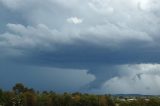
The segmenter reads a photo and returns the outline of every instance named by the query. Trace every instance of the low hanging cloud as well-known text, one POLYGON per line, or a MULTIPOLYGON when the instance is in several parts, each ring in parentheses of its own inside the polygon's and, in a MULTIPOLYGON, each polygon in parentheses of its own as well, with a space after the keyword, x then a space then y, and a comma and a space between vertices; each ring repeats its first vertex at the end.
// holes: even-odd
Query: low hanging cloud
POLYGON ((30 66, 22 64, 18 64, 4 61, 5 62, 0 62, 1 63, 0 65, 1 71, 0 69, 1 74, 0 75, 1 81, 0 79, 0 84, 3 89, 11 89, 12 86, 16 83, 21 82, 19 83, 23 83, 27 86, 33 87, 34 89, 39 90, 51 90, 59 92, 63 92, 66 91, 71 92, 80 91, 81 89, 82 88, 90 83, 96 79, 94 75, 89 73, 88 70, 82 69, 61 68, 50 67, 36 66, 30 65, 30 66), (8 82, 10 83, 5 83, 8 82), (8 67, 9 66, 11 67, 8 67), (4 77, 5 76, 7 77, 4 77))
POLYGON ((117 67, 117 71, 118 75, 106 81, 105 81, 100 90, 92 90, 95 92, 99 92, 104 93, 104 92, 108 93, 117 94, 147 94, 152 95, 152 94, 156 95, 159 94, 160 84, 159 82, 160 78, 160 64, 131 64, 129 65, 125 65, 115 66, 117 67))

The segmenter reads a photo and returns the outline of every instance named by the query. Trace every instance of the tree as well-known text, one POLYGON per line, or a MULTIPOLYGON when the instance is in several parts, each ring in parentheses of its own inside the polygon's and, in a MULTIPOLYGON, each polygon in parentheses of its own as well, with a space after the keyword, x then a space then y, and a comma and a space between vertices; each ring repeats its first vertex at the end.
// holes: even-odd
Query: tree
POLYGON ((17 94, 19 94, 25 91, 25 88, 23 84, 22 83, 19 83, 15 84, 15 86, 11 89, 17 94))
POLYGON ((99 102, 100 106, 108 106, 108 102, 105 96, 99 96, 99 102))
POLYGON ((64 93, 63 96, 63 102, 64 106, 71 106, 72 102, 72 98, 70 94, 66 93, 64 93))
POLYGON ((3 95, 5 106, 13 106, 13 101, 14 103, 13 99, 15 98, 15 94, 12 92, 3 92, 3 95))
POLYGON ((2 89, 0 89, 0 105, 3 105, 4 104, 4 100, 3 93, 2 89))
POLYGON ((24 106, 36 106, 36 103, 37 99, 35 94, 31 92, 27 91, 23 93, 23 96, 24 100, 23 98, 24 106))
POLYGON ((108 97, 107 95, 105 96, 107 100, 107 106, 115 106, 115 104, 113 100, 112 101, 110 94, 108 97))

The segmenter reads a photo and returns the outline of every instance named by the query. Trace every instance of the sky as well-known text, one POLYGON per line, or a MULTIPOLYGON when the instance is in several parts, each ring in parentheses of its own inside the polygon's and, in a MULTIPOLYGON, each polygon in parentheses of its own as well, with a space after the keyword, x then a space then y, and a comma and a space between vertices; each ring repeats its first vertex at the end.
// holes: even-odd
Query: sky
POLYGON ((160 0, 0 0, 0 87, 7 90, 12 88, 15 83, 22 83, 37 90, 52 90, 58 92, 76 92, 76 91, 89 93, 104 94, 142 94, 159 95, 160 93, 160 46, 160 0))

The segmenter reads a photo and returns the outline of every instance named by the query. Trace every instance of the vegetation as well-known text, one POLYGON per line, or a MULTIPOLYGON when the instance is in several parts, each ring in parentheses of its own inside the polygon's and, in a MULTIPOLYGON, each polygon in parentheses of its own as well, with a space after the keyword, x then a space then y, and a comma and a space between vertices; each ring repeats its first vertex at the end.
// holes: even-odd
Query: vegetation
POLYGON ((106 95, 101 96, 88 94, 82 94, 78 92, 70 94, 70 93, 57 94, 57 93, 51 91, 49 92, 46 91, 42 92, 34 91, 36 90, 25 87, 23 84, 20 83, 17 83, 13 88, 12 91, 4 91, 0 90, 0 106, 115 106, 115 105, 110 96, 106 95))
POLYGON ((11 91, 2 91, 4 90, 0 89, 0 106, 160 106, 160 98, 158 97, 132 97, 126 98, 108 95, 99 95, 87 94, 83 94, 78 92, 74 93, 68 93, 58 94, 52 91, 48 92, 47 91, 41 92, 36 91, 33 89, 25 87, 23 84, 19 83, 17 83, 12 89, 11 91), (133 99, 128 99, 131 98, 133 99))

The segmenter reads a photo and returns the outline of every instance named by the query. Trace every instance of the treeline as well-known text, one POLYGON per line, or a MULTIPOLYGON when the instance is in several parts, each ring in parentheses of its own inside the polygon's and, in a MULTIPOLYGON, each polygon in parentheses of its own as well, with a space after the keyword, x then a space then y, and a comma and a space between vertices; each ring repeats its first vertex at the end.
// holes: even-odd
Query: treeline
POLYGON ((51 91, 49 92, 46 91, 42 92, 35 91, 35 90, 24 86, 23 84, 19 83, 17 83, 12 89, 12 91, 4 91, 0 90, 0 106, 115 106, 115 104, 109 95, 96 95, 86 94, 82 94, 78 92, 74 93, 68 93, 58 94, 54 92, 51 91))
POLYGON ((4 90, 0 89, 0 106, 160 106, 160 98, 158 97, 133 97, 123 98, 115 96, 107 95, 99 95, 87 94, 83 94, 78 92, 74 93, 67 93, 59 94, 52 91, 48 92, 48 91, 39 92, 34 90, 34 89, 26 87, 22 84, 21 83, 17 83, 12 89, 11 91, 2 91, 4 90))

